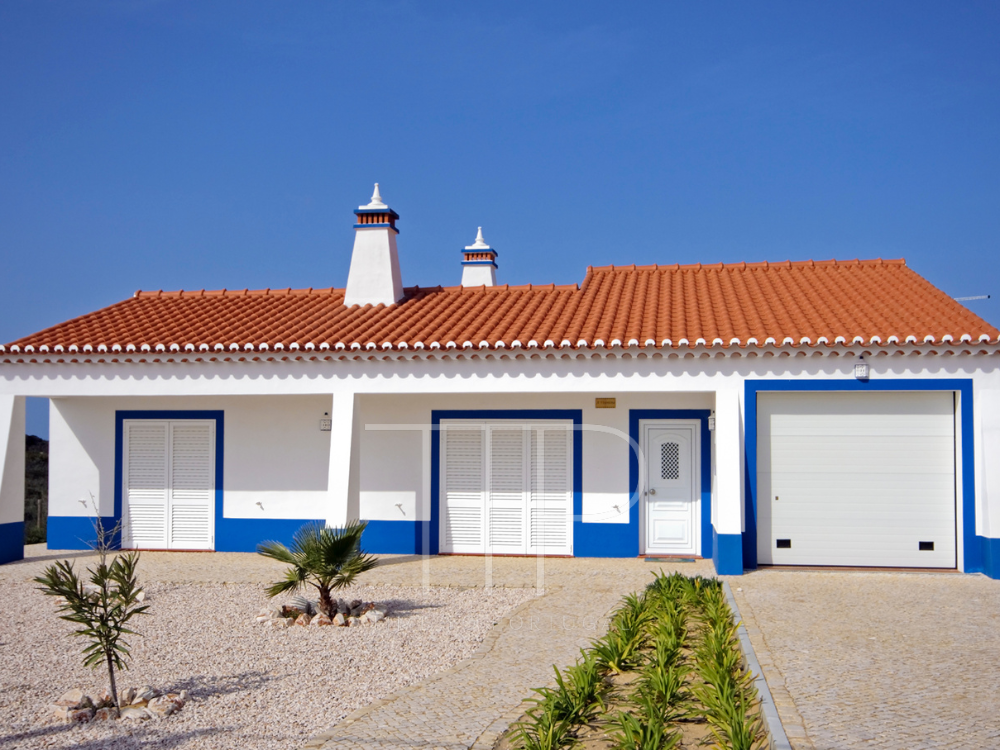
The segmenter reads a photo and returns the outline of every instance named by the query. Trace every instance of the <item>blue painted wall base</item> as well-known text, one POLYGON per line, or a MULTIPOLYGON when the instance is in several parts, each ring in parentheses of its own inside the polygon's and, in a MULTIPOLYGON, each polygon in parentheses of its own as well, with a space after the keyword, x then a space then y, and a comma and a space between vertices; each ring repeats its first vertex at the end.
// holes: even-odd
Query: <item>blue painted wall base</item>
POLYGON ((713 552, 712 559, 718 575, 740 575, 744 574, 743 559, 743 534, 718 534, 713 527, 713 552))
MULTIPOLYGON (((84 516, 49 516, 46 525, 46 542, 49 550, 83 550, 92 549, 96 543, 96 535, 94 523, 94 517, 84 516)), ((118 521, 113 517, 102 517, 102 525, 108 530, 113 529, 118 521)), ((118 546, 120 539, 116 539, 113 546, 118 546)))
POLYGON ((979 543, 981 566, 978 570, 967 570, 967 572, 981 572, 991 578, 1000 580, 1000 539, 977 536, 976 538, 979 543))
POLYGON ((428 522, 410 521, 369 521, 362 538, 362 548, 365 552, 375 554, 421 554, 423 549, 423 535, 428 522))
POLYGON ((23 521, 0 524, 0 564, 16 561, 24 558, 24 525, 23 521))
POLYGON ((267 541, 275 541, 290 546, 295 532, 304 525, 317 522, 325 524, 325 520, 299 519, 252 519, 216 518, 216 552, 255 552, 259 543, 267 541))
POLYGON ((632 524, 610 523, 584 523, 577 521, 574 525, 573 553, 575 557, 613 558, 636 557, 639 553, 639 541, 638 534, 632 524))

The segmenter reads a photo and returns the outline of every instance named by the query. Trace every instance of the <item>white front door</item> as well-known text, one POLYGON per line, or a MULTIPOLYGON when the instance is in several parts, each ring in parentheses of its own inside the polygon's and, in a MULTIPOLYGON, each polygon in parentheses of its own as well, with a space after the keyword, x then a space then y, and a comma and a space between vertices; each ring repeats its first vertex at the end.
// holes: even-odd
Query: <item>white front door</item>
POLYGON ((699 547, 700 504, 698 498, 700 493, 699 478, 696 468, 699 430, 694 423, 647 422, 643 426, 645 465, 644 520, 643 538, 645 554, 696 555, 699 547))
POLYGON ((126 548, 207 550, 214 549, 215 459, 215 420, 125 420, 124 426, 122 546, 126 548))

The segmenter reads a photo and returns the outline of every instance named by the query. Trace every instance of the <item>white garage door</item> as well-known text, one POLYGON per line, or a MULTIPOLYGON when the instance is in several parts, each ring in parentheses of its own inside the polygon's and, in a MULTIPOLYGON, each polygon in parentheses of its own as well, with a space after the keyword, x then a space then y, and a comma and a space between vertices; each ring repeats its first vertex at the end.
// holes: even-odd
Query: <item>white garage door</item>
POLYGON ((763 564, 954 568, 956 564, 955 457, 954 397, 950 393, 758 393, 758 560, 763 564))
POLYGON ((440 551, 446 553, 572 555, 572 422, 497 423, 456 420, 441 424, 441 508, 440 551))
POLYGON ((201 550, 214 548, 214 501, 215 493, 214 420, 126 420, 124 424, 123 517, 123 547, 137 549, 174 549, 201 550))

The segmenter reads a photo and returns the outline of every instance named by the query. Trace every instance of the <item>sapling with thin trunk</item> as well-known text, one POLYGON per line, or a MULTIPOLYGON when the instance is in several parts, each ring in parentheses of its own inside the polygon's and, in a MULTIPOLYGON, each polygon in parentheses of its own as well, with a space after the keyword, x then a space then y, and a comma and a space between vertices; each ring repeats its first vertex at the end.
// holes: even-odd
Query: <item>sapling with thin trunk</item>
POLYGON ((120 522, 110 531, 105 530, 98 513, 94 525, 97 539, 93 547, 98 552, 99 560, 96 567, 88 568, 90 589, 77 574, 71 561, 63 560, 49 566, 43 575, 34 579, 44 594, 61 598, 58 610, 61 618, 81 626, 71 635, 85 638, 90 642, 83 650, 84 664, 92 668, 107 666, 111 695, 115 706, 120 709, 115 672, 127 669, 131 651, 123 636, 139 634, 127 626, 133 617, 145 613, 149 606, 142 603, 142 590, 137 581, 136 569, 139 559, 138 553, 130 552, 119 554, 111 549, 120 534, 120 522))

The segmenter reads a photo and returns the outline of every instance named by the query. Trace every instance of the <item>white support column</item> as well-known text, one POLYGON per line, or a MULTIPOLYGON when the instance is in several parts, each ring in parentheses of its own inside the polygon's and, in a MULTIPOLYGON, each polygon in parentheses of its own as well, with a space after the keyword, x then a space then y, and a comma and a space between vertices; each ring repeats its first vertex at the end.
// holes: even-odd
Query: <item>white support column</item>
POLYGON ((738 391, 719 391, 716 395, 716 420, 715 441, 717 454, 716 458, 718 475, 717 484, 717 517, 712 520, 718 534, 741 534, 743 530, 743 485, 744 465, 742 443, 742 421, 738 391))
POLYGON ((975 405, 979 412, 980 430, 979 462, 977 482, 979 486, 976 525, 976 533, 982 536, 994 539, 1000 538, 1000 390, 981 389, 976 394, 975 405))
POLYGON ((332 396, 331 414, 331 435, 328 478, 329 501, 326 521, 329 526, 342 526, 350 520, 356 520, 359 514, 360 442, 358 399, 355 393, 337 393, 332 396))
POLYGON ((0 395, 0 489, 0 564, 23 558, 24 513, 25 441, 25 397, 9 395, 0 395))
POLYGON ((714 556, 720 573, 727 574, 742 572, 742 544, 744 496, 743 478, 744 472, 743 424, 739 392, 735 389, 716 392, 716 414, 714 438, 715 447, 716 481, 715 515, 712 520, 716 535, 717 546, 714 556))

